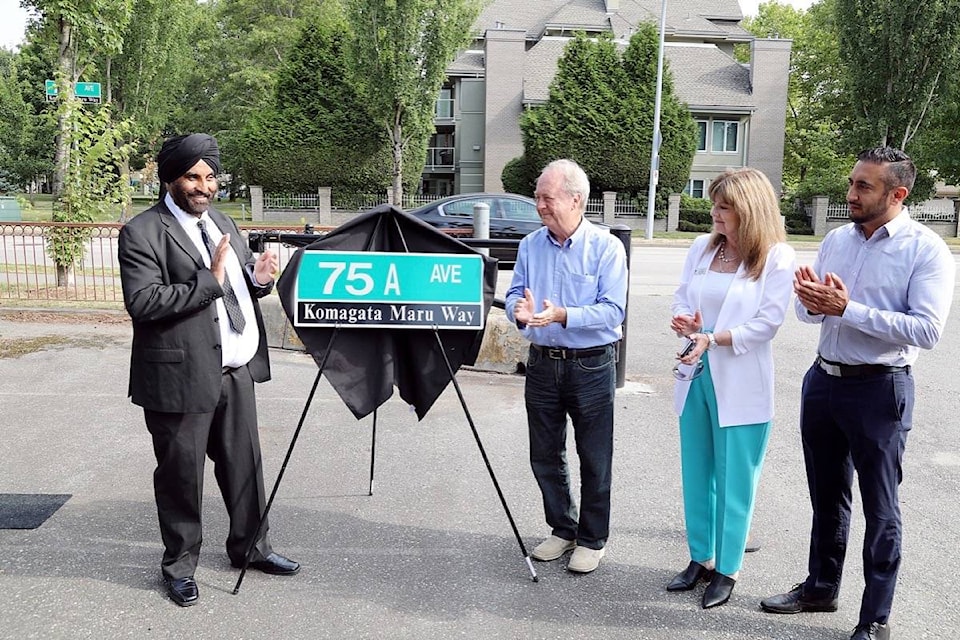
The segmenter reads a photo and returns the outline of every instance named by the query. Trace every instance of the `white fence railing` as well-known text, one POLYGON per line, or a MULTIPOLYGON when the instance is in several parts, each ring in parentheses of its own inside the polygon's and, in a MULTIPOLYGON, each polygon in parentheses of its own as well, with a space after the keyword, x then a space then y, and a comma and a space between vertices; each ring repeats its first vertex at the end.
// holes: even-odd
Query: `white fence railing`
MULTIPOLYGON (((647 197, 632 198, 618 195, 614 205, 614 213, 615 217, 644 217, 647 213, 647 197)), ((591 216, 602 216, 604 212, 603 198, 589 198, 587 202, 586 215, 591 216)), ((663 211, 656 211, 655 214, 667 215, 665 210, 663 211)))
POLYGON ((319 209, 320 203, 319 194, 315 193, 311 194, 269 194, 265 193, 263 197, 265 210, 314 210, 319 209))
MULTIPOLYGON (((937 206, 926 206, 922 204, 918 205, 908 206, 911 218, 920 222, 944 222, 951 223, 956 221, 956 213, 937 206)), ((832 203, 827 206, 827 220, 849 220, 849 210, 847 204, 832 203)), ((813 211, 813 207, 807 207, 808 215, 812 215, 813 211)))

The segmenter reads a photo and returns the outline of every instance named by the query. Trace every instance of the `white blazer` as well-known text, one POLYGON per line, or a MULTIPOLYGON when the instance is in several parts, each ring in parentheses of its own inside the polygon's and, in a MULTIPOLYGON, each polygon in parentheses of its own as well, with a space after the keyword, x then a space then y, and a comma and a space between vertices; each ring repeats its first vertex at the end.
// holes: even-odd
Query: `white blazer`
MULTIPOLYGON (((749 280, 744 263, 740 266, 721 306, 714 332, 731 330, 733 347, 718 347, 709 353, 710 370, 717 400, 720 427, 762 423, 772 420, 774 412, 774 374, 771 342, 783 322, 791 299, 796 266, 794 249, 785 243, 778 243, 769 250, 764 269, 758 281, 749 280)), ((709 234, 697 238, 689 250, 672 307, 673 314, 693 314, 698 308, 704 280, 717 249, 708 250, 709 234)), ((679 416, 682 412, 690 386, 690 381, 676 381, 674 397, 675 411, 679 416)))

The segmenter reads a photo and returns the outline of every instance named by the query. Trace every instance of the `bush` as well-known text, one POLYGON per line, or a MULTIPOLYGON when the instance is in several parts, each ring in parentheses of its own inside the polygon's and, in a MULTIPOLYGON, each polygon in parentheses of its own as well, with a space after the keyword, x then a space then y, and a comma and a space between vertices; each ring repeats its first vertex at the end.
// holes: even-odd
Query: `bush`
POLYGON ((678 230, 699 231, 704 230, 709 231, 712 227, 712 220, 711 215, 712 203, 709 199, 692 197, 686 194, 681 194, 678 230), (698 228, 683 229, 683 222, 698 228), (705 226, 706 229, 699 228, 705 226))
POLYGON ((786 233, 794 235, 813 235, 813 231, 810 220, 806 213, 803 202, 797 198, 780 200, 780 211, 785 220, 786 233))
POLYGON ((678 223, 678 231, 708 233, 712 231, 712 223, 708 224, 698 224, 690 222, 691 221, 681 219, 678 223))
POLYGON ((534 192, 535 183, 537 176, 536 170, 531 167, 525 156, 521 156, 512 159, 503 168, 501 175, 501 181, 506 192, 524 195, 532 197, 534 192))

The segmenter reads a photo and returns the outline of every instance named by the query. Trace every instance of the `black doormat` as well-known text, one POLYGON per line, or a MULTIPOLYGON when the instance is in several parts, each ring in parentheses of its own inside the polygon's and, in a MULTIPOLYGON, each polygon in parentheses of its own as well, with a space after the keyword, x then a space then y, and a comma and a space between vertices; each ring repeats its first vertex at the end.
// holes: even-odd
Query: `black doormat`
POLYGON ((34 529, 39 527, 50 517, 70 498, 72 494, 16 494, 0 493, 0 529, 34 529))

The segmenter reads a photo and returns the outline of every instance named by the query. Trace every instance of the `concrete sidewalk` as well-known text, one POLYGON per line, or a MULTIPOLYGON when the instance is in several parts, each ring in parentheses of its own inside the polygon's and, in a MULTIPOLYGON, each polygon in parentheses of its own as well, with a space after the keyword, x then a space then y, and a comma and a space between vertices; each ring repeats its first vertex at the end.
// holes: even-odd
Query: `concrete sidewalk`
MULTIPOLYGON (((758 599, 787 589, 804 576, 809 510, 796 423, 800 376, 811 361, 816 338, 809 328, 789 321, 777 339, 779 414, 764 473, 754 532, 763 542, 763 550, 748 556, 730 603, 715 610, 701 611, 698 592, 670 595, 663 586, 688 560, 683 531, 675 416, 672 411, 669 367, 676 340, 664 331, 670 297, 651 295, 631 298, 632 343, 627 387, 618 394, 612 533, 602 567, 586 577, 568 574, 563 561, 534 564, 541 580, 532 582, 452 386, 422 421, 396 396, 379 410, 374 493, 367 496, 371 454, 371 418, 357 422, 323 380, 273 506, 271 536, 276 549, 303 563, 300 575, 288 579, 249 572, 238 595, 231 593, 238 576, 225 555, 226 516, 209 466, 204 513, 206 538, 197 577, 201 592, 200 605, 183 610, 168 600, 159 583, 160 544, 151 484, 154 460, 140 411, 126 398, 130 332, 128 324, 0 321, 0 344, 19 343, 22 351, 0 360, 0 493, 72 493, 65 505, 36 530, 0 530, 0 638, 446 638, 844 639, 855 624, 862 585, 859 556, 863 518, 855 517, 839 613, 776 617, 759 611, 758 599)), ((960 476, 960 446, 954 419, 960 386, 954 373, 960 342, 955 331, 936 352, 923 355, 918 372, 917 425, 909 443, 902 499, 906 523, 905 556, 892 622, 896 639, 947 638, 960 623, 960 578, 952 568, 960 535, 956 506, 960 476)), ((538 491, 528 467, 522 377, 465 371, 457 375, 469 409, 528 550, 546 534, 538 491)), ((271 354, 275 379, 258 389, 266 483, 272 486, 318 370, 302 353, 275 350, 271 354)))

